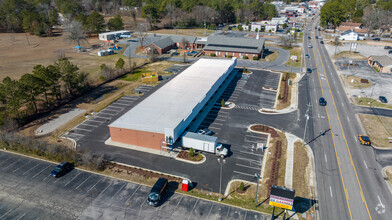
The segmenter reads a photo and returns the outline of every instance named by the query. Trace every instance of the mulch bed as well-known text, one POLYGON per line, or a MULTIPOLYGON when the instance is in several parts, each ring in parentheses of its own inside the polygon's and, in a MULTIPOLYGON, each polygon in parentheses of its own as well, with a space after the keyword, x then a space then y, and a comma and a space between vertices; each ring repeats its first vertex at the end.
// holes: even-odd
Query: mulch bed
POLYGON ((190 156, 188 151, 183 150, 176 156, 179 158, 192 161, 201 161, 203 157, 200 155, 198 154, 200 153, 195 153, 193 157, 190 156))
POLYGON ((166 178, 170 181, 182 182, 182 179, 171 176, 161 174, 150 171, 132 167, 125 166, 114 163, 108 163, 107 167, 115 172, 123 172, 129 174, 137 174, 146 178, 151 178, 155 177, 158 178, 162 177, 166 178))
POLYGON ((261 132, 270 133, 271 135, 271 137, 278 137, 278 134, 275 129, 269 127, 264 125, 255 125, 251 126, 251 128, 252 130, 261 132))

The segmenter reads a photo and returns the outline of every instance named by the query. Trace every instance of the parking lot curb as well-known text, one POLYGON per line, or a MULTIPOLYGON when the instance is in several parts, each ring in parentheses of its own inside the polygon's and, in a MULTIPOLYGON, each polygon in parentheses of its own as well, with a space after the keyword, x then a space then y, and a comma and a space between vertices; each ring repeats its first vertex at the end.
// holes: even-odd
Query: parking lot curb
MULTIPOLYGON (((313 151, 308 145, 305 145, 304 147, 311 162, 311 166, 309 171, 310 171, 308 175, 309 177, 309 187, 311 192, 313 191, 314 196, 315 203, 317 206, 315 206, 316 214, 316 219, 320 219, 320 215, 318 207, 318 193, 317 186, 316 173, 316 169, 314 156, 313 151), (313 190, 312 191, 312 186, 313 188, 313 190)), ((303 143, 303 140, 302 139, 298 139, 301 140, 303 143)), ((308 168, 307 166, 306 170, 308 168)))
POLYGON ((176 157, 175 156, 175 160, 177 160, 183 162, 193 164, 197 164, 195 165, 200 164, 201 164, 205 162, 206 160, 206 159, 205 155, 201 154, 203 158, 202 160, 198 161, 192 161, 176 157))
POLYGON ((387 176, 386 174, 387 168, 392 167, 392 166, 385 166, 387 167, 383 167, 381 171, 382 175, 383 176, 386 183, 391 194, 392 194, 392 185, 390 181, 389 181, 387 176))

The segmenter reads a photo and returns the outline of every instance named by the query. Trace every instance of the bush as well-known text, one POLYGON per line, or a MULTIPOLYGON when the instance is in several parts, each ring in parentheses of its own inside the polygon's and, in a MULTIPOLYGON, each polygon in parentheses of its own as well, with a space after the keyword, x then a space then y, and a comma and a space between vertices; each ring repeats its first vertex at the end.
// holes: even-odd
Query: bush
POLYGON ((217 55, 213 53, 210 54, 211 57, 215 57, 217 55))
POLYGON ((243 183, 242 181, 239 187, 239 190, 242 191, 246 190, 245 189, 244 181, 243 183))
POLYGON ((228 58, 232 58, 233 56, 232 55, 228 55, 228 58))
POLYGON ((192 157, 194 157, 195 153, 193 148, 190 148, 189 152, 189 156, 192 157))
POLYGON ((253 56, 253 60, 258 60, 259 59, 258 56, 253 56))
POLYGON ((245 55, 241 58, 245 59, 249 59, 248 56, 245 55))
POLYGON ((278 100, 282 100, 281 94, 278 95, 278 100))

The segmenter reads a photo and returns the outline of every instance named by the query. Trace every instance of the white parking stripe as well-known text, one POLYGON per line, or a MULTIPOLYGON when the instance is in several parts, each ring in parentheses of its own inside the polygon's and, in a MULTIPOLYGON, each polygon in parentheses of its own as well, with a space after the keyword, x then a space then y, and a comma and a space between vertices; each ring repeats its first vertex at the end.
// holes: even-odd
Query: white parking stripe
POLYGON ((188 220, 189 220, 191 215, 197 204, 200 200, 198 198, 196 202, 194 205, 192 210, 188 216, 188 220))
POLYGON ((89 177, 85 179, 82 183, 78 185, 75 189, 77 189, 90 178, 93 174, 89 175, 91 176, 87 176, 89 177))
MULTIPOLYGON (((98 113, 98 115, 100 115, 102 114, 105 115, 113 116, 113 114, 102 112, 98 113)), ((97 116, 97 115, 95 116, 96 118, 97 116)))
POLYGON ((142 185, 139 185, 129 198, 126 200, 125 204, 129 203, 128 202, 133 196, 136 192, 137 191, 138 191, 141 186, 142 185))
POLYGON ((118 113, 118 110, 111 110, 107 108, 106 108, 103 110, 101 111, 104 112, 106 111, 118 113))
POLYGON ((241 151, 239 152, 244 153, 257 156, 260 157, 264 156, 263 155, 257 154, 247 151, 241 151))
POLYGON ((71 182, 77 177, 81 174, 81 172, 78 174, 67 183, 63 186, 66 186, 71 182))
POLYGON ((10 164, 6 167, 3 168, 3 170, 4 170, 14 164, 21 160, 22 159, 19 159, 14 162, 10 164))
POLYGON ((250 176, 254 177, 254 174, 249 174, 237 171, 234 170, 233 172, 236 173, 243 175, 250 176))
POLYGON ((260 161, 247 158, 237 157, 237 159, 246 160, 244 161, 253 162, 256 164, 261 165, 261 162, 260 161))
POLYGON ((88 192, 94 188, 98 183, 102 181, 102 179, 100 179, 92 186, 91 186, 87 192, 88 192))
POLYGON ((32 178, 34 178, 45 170, 51 166, 53 165, 51 164, 49 164, 49 165, 38 173, 33 176, 32 178))
POLYGON ((255 167, 247 166, 242 164, 238 164, 236 163, 237 166, 245 167, 248 168, 255 169, 259 170, 260 168, 259 167, 255 167))
POLYGON ((77 129, 77 130, 81 130, 90 132, 91 130, 81 128, 77 127, 75 127, 74 130, 77 129))
POLYGON ((124 183, 124 185, 112 196, 111 200, 114 200, 112 199, 116 197, 115 196, 128 184, 126 183, 124 183))
POLYGON ((92 118, 91 118, 87 121, 91 122, 104 123, 105 121, 96 120, 92 118))
MULTIPOLYGON (((120 103, 119 103, 116 102, 112 104, 115 105, 126 106, 130 106, 130 104, 126 104, 120 103)), ((134 102, 129 102, 132 103, 134 102)))
POLYGON ((41 164, 39 163, 37 164, 22 174, 23 175, 24 175, 39 165, 41 164))
POLYGON ((123 107, 117 107, 112 105, 114 104, 110 105, 104 109, 112 108, 117 109, 121 109, 121 110, 125 108, 123 107))
POLYGON ((98 125, 94 125, 88 124, 86 122, 81 124, 81 125, 85 126, 98 127, 100 127, 98 125))
POLYGON ((72 135, 84 137, 86 135, 75 133, 71 133, 68 135, 66 136, 72 136, 72 135))
POLYGON ((98 118, 107 119, 111 119, 111 117, 102 117, 97 115, 92 118, 98 118))
POLYGON ((139 98, 140 97, 132 97, 128 96, 124 96, 119 99, 120 100, 124 99, 129 100, 135 100, 139 98))
POLYGON ((221 130, 221 128, 212 126, 209 126, 209 128, 216 130, 221 130))

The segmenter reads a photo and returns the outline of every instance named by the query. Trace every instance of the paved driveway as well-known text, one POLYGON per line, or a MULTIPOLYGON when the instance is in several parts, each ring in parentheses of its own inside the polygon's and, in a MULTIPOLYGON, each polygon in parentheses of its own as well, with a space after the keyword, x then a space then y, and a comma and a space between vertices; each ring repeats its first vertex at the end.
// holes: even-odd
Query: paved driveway
POLYGON ((148 206, 146 202, 150 187, 136 184, 75 169, 60 178, 54 178, 49 175, 56 164, 46 162, 0 151, 0 219, 268 219, 268 216, 255 212, 170 192, 165 197, 162 205, 158 207, 148 206))

